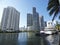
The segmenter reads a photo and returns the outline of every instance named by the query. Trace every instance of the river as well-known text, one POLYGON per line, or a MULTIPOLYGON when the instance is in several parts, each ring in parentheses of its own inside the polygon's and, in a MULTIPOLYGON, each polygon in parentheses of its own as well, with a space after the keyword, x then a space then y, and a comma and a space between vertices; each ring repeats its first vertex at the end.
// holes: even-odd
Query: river
POLYGON ((34 32, 22 32, 20 33, 0 33, 0 45, 59 45, 59 34, 50 35, 46 36, 36 36, 34 32))

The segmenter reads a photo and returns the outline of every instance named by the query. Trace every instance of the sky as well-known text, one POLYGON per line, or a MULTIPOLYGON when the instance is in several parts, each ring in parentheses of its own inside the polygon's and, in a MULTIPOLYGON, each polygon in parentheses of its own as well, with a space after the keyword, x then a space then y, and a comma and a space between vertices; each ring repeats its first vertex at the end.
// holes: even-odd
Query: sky
MULTIPOLYGON (((27 13, 32 13, 32 8, 35 7, 36 7, 36 10, 39 14, 40 15, 44 16, 44 21, 48 21, 52 19, 52 16, 49 16, 49 12, 47 10, 48 0, 0 0, 0 23, 2 18, 3 13, 3 9, 9 6, 13 7, 18 11, 20 12, 20 18, 19 27, 22 27, 27 25, 27 13)), ((57 18, 56 20, 58 20, 57 18)))

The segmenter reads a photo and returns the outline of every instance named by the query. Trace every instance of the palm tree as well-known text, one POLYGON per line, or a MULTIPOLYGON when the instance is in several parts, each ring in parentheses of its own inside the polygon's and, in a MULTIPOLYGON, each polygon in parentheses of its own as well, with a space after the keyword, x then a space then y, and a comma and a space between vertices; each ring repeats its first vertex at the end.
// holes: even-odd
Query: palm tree
MULTIPOLYGON (((58 16, 59 11, 60 13, 60 3, 59 5, 60 0, 49 0, 47 9, 49 12, 50 16, 54 15, 53 16, 52 22, 54 20, 56 16, 58 16)), ((60 19, 60 16, 59 17, 60 19)))

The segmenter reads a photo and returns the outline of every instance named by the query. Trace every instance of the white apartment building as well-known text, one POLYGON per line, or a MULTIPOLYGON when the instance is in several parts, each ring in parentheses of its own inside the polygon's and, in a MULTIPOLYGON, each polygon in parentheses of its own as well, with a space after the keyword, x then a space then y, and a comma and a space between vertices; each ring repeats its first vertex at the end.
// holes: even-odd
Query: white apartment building
POLYGON ((4 8, 3 14, 2 18, 1 25, 2 30, 19 30, 19 20, 20 14, 15 8, 11 7, 6 7, 8 8, 4 8))

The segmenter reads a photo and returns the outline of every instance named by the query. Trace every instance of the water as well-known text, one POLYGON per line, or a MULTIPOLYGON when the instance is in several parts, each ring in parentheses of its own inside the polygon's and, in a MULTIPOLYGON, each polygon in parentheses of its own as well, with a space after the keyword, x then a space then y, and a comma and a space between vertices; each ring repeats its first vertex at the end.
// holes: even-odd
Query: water
POLYGON ((59 45, 59 35, 52 35, 46 36, 40 37, 42 36, 36 36, 35 33, 31 32, 24 32, 20 33, 0 33, 0 45, 59 45))

